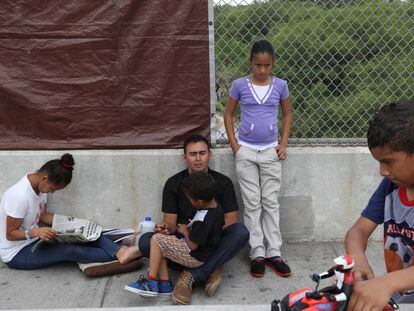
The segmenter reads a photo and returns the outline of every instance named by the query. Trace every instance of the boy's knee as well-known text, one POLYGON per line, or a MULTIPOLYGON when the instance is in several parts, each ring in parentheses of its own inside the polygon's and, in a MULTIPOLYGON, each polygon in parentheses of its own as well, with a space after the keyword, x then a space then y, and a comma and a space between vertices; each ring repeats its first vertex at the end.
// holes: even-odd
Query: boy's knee
POLYGON ((235 223, 230 226, 225 230, 227 234, 233 238, 233 239, 239 243, 236 244, 246 245, 250 237, 250 234, 248 230, 243 223, 235 223))
POLYGON ((138 247, 144 257, 149 258, 150 251, 151 239, 154 234, 155 233, 149 232, 147 233, 146 233, 141 236, 140 237, 138 243, 138 247))

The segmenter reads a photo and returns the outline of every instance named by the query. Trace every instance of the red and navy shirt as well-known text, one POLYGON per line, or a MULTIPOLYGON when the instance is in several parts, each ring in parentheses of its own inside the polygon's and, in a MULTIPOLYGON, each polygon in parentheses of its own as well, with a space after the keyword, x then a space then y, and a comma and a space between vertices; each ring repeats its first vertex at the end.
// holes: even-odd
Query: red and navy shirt
POLYGON ((414 262, 414 201, 408 201, 405 187, 399 187, 387 179, 384 178, 377 189, 372 196, 367 206, 363 211, 361 215, 378 224, 384 224, 384 252, 387 271, 390 272, 411 266, 414 262))

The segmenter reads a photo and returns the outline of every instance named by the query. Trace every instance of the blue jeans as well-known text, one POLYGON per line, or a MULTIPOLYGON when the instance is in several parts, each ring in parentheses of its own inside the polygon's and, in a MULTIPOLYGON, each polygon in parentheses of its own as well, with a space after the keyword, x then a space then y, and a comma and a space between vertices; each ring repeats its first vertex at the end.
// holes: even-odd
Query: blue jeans
MULTIPOLYGON (((222 231, 221 239, 218 246, 211 257, 199 267, 192 269, 188 269, 195 279, 196 283, 202 283, 208 280, 209 276, 216 268, 220 267, 225 263, 231 260, 247 243, 249 239, 249 232, 243 224, 239 223, 235 223, 222 231)), ((150 241, 153 233, 146 233, 140 237, 138 245, 143 256, 149 258, 150 250, 150 241)))
POLYGON ((26 246, 18 252, 12 260, 6 263, 7 266, 14 269, 30 270, 43 268, 57 263, 66 261, 83 263, 102 262, 106 262, 114 260, 120 246, 105 236, 101 236, 100 238, 93 242, 81 245, 77 244, 57 244, 43 245, 33 252, 31 250, 34 244, 33 243, 26 246))

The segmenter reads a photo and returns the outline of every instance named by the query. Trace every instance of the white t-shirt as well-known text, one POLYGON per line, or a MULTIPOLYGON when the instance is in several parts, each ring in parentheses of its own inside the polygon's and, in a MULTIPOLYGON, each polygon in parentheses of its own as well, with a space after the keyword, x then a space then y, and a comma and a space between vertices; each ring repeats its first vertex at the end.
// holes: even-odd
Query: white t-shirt
POLYGON ((3 262, 10 262, 18 252, 27 245, 32 243, 38 239, 38 238, 27 240, 9 241, 6 237, 6 222, 7 216, 22 219, 21 228, 24 230, 38 227, 39 220, 41 215, 45 209, 47 201, 47 194, 43 193, 37 195, 30 183, 27 176, 24 176, 14 185, 5 191, 0 203, 0 256, 3 262))
POLYGON ((270 85, 261 86, 253 84, 252 85, 254 93, 254 95, 256 95, 261 102, 265 101, 265 96, 266 98, 269 92, 270 86, 270 85))

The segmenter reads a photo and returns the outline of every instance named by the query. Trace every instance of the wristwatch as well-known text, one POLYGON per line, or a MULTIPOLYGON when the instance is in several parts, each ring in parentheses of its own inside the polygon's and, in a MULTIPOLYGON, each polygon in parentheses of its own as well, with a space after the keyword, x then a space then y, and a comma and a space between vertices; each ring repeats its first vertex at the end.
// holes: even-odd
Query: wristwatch
POLYGON ((25 236, 26 240, 30 240, 31 238, 30 233, 30 229, 27 229, 23 232, 25 232, 25 236))

